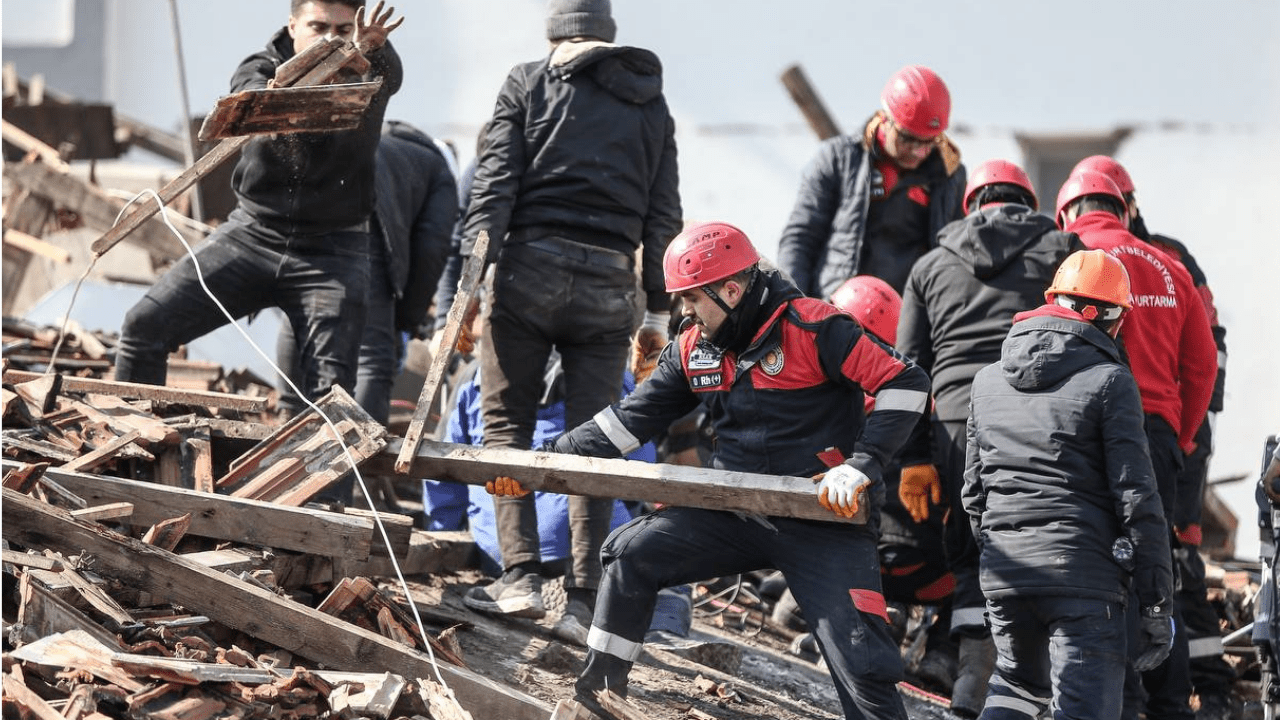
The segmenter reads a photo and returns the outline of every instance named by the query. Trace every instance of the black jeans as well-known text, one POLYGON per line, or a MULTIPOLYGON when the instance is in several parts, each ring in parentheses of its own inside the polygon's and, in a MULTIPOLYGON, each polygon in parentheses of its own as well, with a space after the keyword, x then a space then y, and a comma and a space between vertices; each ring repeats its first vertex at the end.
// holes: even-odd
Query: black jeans
POLYGON ((1053 718, 1092 718, 1114 720, 1120 717, 1127 649, 1125 610, 1120 602, 1096 599, 1035 595, 992 598, 989 602, 989 615, 998 658, 980 720, 1034 720, 1051 706, 1053 718))
MULTIPOLYGON (((547 360, 553 346, 559 351, 564 372, 566 429, 575 428, 620 398, 623 373, 627 362, 636 312, 636 275, 628 258, 617 253, 552 237, 547 241, 564 249, 563 253, 512 243, 505 247, 495 269, 492 304, 483 331, 481 358, 481 405, 484 427, 484 447, 530 448, 547 360)), ((572 561, 566 587, 593 589, 599 585, 600 569, 599 551, 608 530, 612 507, 611 499, 572 496, 568 505, 572 561)), ((533 494, 522 498, 494 496, 500 550, 506 567, 540 560, 537 514, 533 494)))
MULTIPOLYGON (((315 400, 337 384, 350 391, 355 385, 360 329, 365 319, 369 232, 347 230, 303 237, 283 235, 257 224, 244 211, 236 210, 196 252, 206 285, 235 319, 274 305, 282 309, 301 344, 302 391, 315 400)), ((165 383, 169 352, 228 323, 226 318, 202 288, 194 264, 188 255, 167 272, 126 315, 117 352, 116 380, 161 384, 165 383)))
MULTIPOLYGON (((765 569, 781 570, 827 663, 846 718, 907 718, 896 684, 902 679, 902 658, 884 617, 875 527, 771 517, 767 519, 772 526, 728 512, 691 508, 669 507, 631 521, 613 532, 603 548, 604 576, 589 637, 587 664, 575 687, 580 696, 606 687, 625 696, 628 670, 638 656, 660 589, 696 581, 765 569)), ((883 485, 874 485, 881 497, 873 502, 883 504, 883 485)))
POLYGON ((938 421, 933 424, 939 472, 949 507, 944 530, 944 545, 948 567, 955 578, 955 589, 952 599, 952 614, 951 629, 953 634, 965 637, 983 637, 987 636, 986 601, 979 582, 980 553, 969 522, 969 517, 961 502, 967 446, 966 421, 938 421))

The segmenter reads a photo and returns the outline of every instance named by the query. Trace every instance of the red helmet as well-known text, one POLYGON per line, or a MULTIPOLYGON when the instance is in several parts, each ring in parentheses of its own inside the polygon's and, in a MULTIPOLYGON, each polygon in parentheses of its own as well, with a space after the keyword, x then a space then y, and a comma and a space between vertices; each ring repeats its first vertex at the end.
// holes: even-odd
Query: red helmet
POLYGON ((1063 210, 1072 202, 1080 198, 1090 195, 1105 195, 1117 198, 1122 208, 1127 207, 1123 194, 1114 182, 1107 176, 1101 173, 1087 170, 1074 172, 1061 188, 1057 197, 1055 212, 1055 218, 1060 228, 1066 227, 1063 221, 1063 210))
POLYGON ((891 345, 896 343, 897 326, 902 303, 902 298, 888 283, 876 277, 868 275, 858 275, 847 280, 832 294, 831 303, 841 310, 852 316, 866 329, 882 340, 891 345))
POLYGON ((881 101, 884 110, 895 123, 911 134, 924 139, 932 139, 948 129, 951 101, 948 89, 939 76, 929 68, 919 65, 912 65, 902 68, 890 77, 882 92, 881 101))
POLYGON ((758 263, 761 258, 744 233, 733 225, 717 222, 707 222, 691 226, 674 238, 666 249, 663 264, 667 292, 677 292, 710 284, 729 277, 758 263))
POLYGON ((1032 210, 1038 210, 1038 201, 1033 187, 1030 180, 1024 171, 1013 163, 1000 159, 994 159, 981 164, 970 177, 966 187, 962 203, 962 207, 968 210, 971 201, 978 190, 986 186, 999 183, 1011 184, 1023 188, 1030 195, 1032 210))
POLYGON ((1070 173, 1073 175, 1082 171, 1090 171, 1102 173, 1111 179, 1123 194, 1129 194, 1134 192, 1135 186, 1127 170, 1119 163, 1111 157, 1104 155, 1094 155, 1079 161, 1070 173))

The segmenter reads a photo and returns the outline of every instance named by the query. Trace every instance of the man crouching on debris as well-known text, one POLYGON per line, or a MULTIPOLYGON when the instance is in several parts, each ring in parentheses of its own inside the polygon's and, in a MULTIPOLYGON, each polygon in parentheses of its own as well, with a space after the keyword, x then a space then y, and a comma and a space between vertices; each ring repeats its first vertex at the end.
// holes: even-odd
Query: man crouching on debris
MULTIPOLYGON (((816 521, 670 506, 621 526, 611 534, 602 550, 604 574, 588 641, 587 666, 576 684, 577 700, 604 718, 610 718, 593 695, 604 688, 625 697, 628 671, 638 656, 661 588, 772 567, 783 572, 829 666, 846 718, 906 718, 895 684, 902 676, 901 657, 888 629, 877 551, 878 518, 885 492, 879 476, 926 409, 929 380, 923 371, 865 333, 855 320, 833 306, 805 296, 778 271, 758 269, 759 255, 742 231, 724 223, 705 223, 688 228, 671 242, 664 255, 665 289, 681 297, 685 330, 663 350, 654 373, 633 394, 557 439, 549 451, 598 457, 620 457, 703 403, 717 435, 712 466, 726 470, 792 476, 821 476, 817 501, 841 518, 852 518, 866 505, 867 524, 816 521), (864 393, 876 396, 875 410, 864 417, 864 393)), ((494 490, 521 492, 514 480, 499 477, 494 490)))
POLYGON ((981 719, 1027 719, 1041 718, 1049 704, 1053 718, 1121 718, 1127 647, 1125 606, 1131 581, 1140 606, 1141 624, 1138 646, 1129 653, 1137 670, 1151 670, 1169 654, 1174 634, 1171 603, 1173 590, 1169 535, 1143 430, 1144 420, 1138 387, 1114 339, 1131 304, 1129 277, 1122 262, 1100 250, 1077 251, 1064 260, 1045 295, 1048 305, 1018 315, 1003 346, 1002 359, 978 371, 973 384, 967 434, 967 463, 962 500, 980 549, 979 572, 998 656, 981 719))
POLYGON ((388 23, 394 9, 384 11, 379 1, 366 22, 364 0, 292 0, 288 25, 276 32, 265 49, 244 59, 232 77, 231 92, 266 88, 280 66, 326 34, 350 39, 371 64, 371 75, 382 79, 359 128, 340 131, 258 136, 245 146, 231 178, 238 205, 196 254, 202 278, 188 256, 159 279, 125 317, 118 348, 116 380, 163 385, 166 381, 168 352, 228 323, 221 309, 202 289, 203 283, 236 319, 270 306, 282 308, 298 341, 303 394, 314 401, 337 384, 350 391, 354 388, 369 276, 370 216, 374 206, 374 161, 386 105, 403 80, 401 62, 386 38, 404 19, 388 23))

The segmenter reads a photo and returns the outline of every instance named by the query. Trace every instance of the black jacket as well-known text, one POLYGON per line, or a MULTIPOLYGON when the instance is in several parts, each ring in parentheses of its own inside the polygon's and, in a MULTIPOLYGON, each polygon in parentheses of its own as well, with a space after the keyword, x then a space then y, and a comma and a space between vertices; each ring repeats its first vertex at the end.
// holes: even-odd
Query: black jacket
POLYGON ((632 394, 557 440, 556 451, 599 457, 621 457, 702 403, 716 436, 712 467, 729 470, 804 477, 826 470, 819 455, 832 446, 855 467, 877 481, 927 406, 927 377, 919 369, 864 332, 853 319, 826 303, 802 297, 791 283, 774 271, 760 275, 765 291, 756 311, 745 325, 755 331, 741 352, 721 351, 700 340, 696 326, 687 329, 663 350, 654 373, 632 394), (876 410, 864 416, 865 396, 877 397, 876 410))
POLYGON ((940 234, 939 246, 922 257, 914 266, 904 291, 898 331, 897 349, 920 365, 931 377, 938 418, 944 421, 964 421, 967 417, 971 381, 979 369, 1001 358, 1001 347, 1017 313, 1039 307, 1061 261, 1073 251, 1085 249, 1077 235, 1059 232, 1050 218, 1019 204, 1005 204, 986 208, 947 225, 940 234))
MULTIPOLYGON (((310 235, 345 229, 365 223, 373 211, 375 194, 374 163, 386 105, 401 84, 403 75, 400 59, 389 42, 368 57, 372 65, 371 76, 384 80, 358 128, 339 132, 311 132, 256 137, 245 146, 233 173, 232 184, 240 206, 259 222, 279 232, 292 235, 310 235)), ((265 88, 278 67, 294 55, 292 41, 285 27, 276 33, 263 51, 247 57, 238 67, 231 81, 231 92, 265 88)))
MULTIPOLYGON (((778 264, 807 296, 827 299, 847 279, 859 273, 864 254, 872 184, 875 173, 873 150, 875 117, 860 136, 844 135, 823 141, 815 158, 804 169, 795 205, 779 242, 778 264)), ((929 232, 902 262, 907 266, 936 244, 936 233, 948 223, 961 216, 961 201, 966 181, 966 173, 957 148, 945 137, 943 144, 927 158, 923 167, 932 177, 928 184, 929 208, 929 232)), ((893 279, 883 278, 900 291, 901 287, 893 279)))
POLYGON ((441 151, 429 136, 405 122, 386 122, 376 156, 376 229, 388 258, 389 283, 396 296, 396 329, 412 332, 424 321, 449 252, 453 226, 458 215, 456 182, 441 151))
POLYGON ((648 50, 592 41, 560 43, 549 58, 513 67, 501 90, 484 139, 465 223, 463 253, 468 256, 480 230, 488 230, 492 256, 512 232, 524 228, 553 227, 579 231, 567 236, 630 255, 643 246, 642 276, 650 310, 670 310, 660 263, 667 244, 682 229, 674 124, 662 93, 661 61, 648 50))
POLYGON ((983 368, 974 379, 963 500, 981 551, 980 583, 987 598, 1009 595, 1064 595, 1125 602, 1130 567, 1141 607, 1165 603, 1173 592, 1169 536, 1143 431, 1144 416, 1137 386, 1111 338, 1070 310, 1050 304, 1018 316, 1004 346, 1001 362, 983 368), (1123 568, 1112 549, 1122 536, 1133 546, 1123 568))

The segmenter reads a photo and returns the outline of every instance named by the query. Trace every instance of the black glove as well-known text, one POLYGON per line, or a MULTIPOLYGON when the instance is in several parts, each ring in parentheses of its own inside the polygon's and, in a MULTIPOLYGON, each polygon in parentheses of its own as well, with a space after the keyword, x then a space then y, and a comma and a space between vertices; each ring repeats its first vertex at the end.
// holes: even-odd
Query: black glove
POLYGON ((1144 608, 1141 612, 1139 637, 1133 662, 1134 669, 1140 672, 1150 671, 1159 666, 1168 656, 1172 648, 1174 635, 1174 621, 1167 606, 1158 605, 1148 608, 1144 608))

